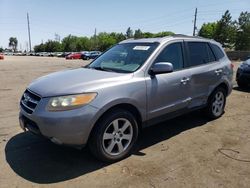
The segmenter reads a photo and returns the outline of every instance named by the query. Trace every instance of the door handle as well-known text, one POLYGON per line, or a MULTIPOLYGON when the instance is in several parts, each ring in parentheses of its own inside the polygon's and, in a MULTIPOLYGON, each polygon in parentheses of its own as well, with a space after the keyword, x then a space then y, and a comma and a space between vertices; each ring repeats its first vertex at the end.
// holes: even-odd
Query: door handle
POLYGON ((181 83, 185 85, 190 79, 185 77, 183 79, 182 77, 181 83))
POLYGON ((222 73, 222 69, 218 69, 214 71, 216 72, 215 73, 218 75, 221 73, 222 73))

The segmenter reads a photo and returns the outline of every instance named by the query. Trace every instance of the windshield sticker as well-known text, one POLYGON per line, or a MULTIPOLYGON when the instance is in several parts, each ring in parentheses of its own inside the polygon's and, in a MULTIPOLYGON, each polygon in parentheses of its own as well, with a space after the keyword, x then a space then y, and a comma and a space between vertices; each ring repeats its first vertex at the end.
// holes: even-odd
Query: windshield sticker
POLYGON ((136 46, 132 49, 135 50, 144 50, 145 51, 149 49, 151 47, 149 46, 136 46))

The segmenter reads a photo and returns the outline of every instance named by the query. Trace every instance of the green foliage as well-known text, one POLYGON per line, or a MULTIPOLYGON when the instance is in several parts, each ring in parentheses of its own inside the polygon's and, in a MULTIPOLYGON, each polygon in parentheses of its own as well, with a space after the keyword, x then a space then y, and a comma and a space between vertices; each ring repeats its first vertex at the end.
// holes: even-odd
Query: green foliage
POLYGON ((232 19, 231 15, 228 10, 227 10, 220 20, 218 21, 217 26, 215 32, 215 34, 214 39, 219 42, 221 43, 224 48, 233 48, 235 42, 236 32, 236 28, 232 19))
POLYGON ((153 37, 163 37, 172 35, 175 33, 168 31, 164 31, 162 32, 158 32, 160 33, 153 34, 153 37))
POLYGON ((18 42, 18 41, 16 37, 10 37, 9 40, 9 47, 11 47, 12 48, 15 53, 17 48, 18 42))
POLYGON ((113 33, 102 32, 95 36, 89 37, 91 38, 85 37, 79 37, 71 35, 69 35, 64 38, 63 38, 61 42, 58 41, 60 40, 49 40, 45 43, 44 44, 42 43, 34 47, 34 51, 37 52, 57 52, 61 51, 66 52, 70 52, 89 51, 93 50, 104 51, 116 44, 124 40, 129 37, 130 38, 140 38, 161 37, 166 36, 174 34, 174 33, 168 31, 164 32, 155 33, 143 32, 139 29, 135 30, 135 31, 134 35, 131 28, 128 28, 128 29, 126 33, 127 34, 111 32, 113 33))
POLYGON ((61 44, 57 41, 48 40, 45 44, 44 47, 45 51, 48 52, 56 52, 61 51, 61 44))
POLYGON ((0 48, 0 52, 3 52, 4 49, 1 47, 0 48))
POLYGON ((101 32, 103 33, 99 33, 97 37, 97 44, 96 48, 101 51, 104 51, 117 43, 117 40, 111 35, 105 32, 101 32))
POLYGON ((135 30, 134 37, 136 39, 143 38, 143 34, 141 30, 140 29, 136 29, 138 30, 135 30))
POLYGON ((206 38, 214 39, 215 37, 215 32, 218 24, 216 23, 218 22, 214 22, 212 23, 204 23, 201 28, 198 35, 206 38))
POLYGON ((126 32, 126 38, 133 38, 133 30, 129 27, 126 32))
POLYGON ((237 26, 237 31, 236 38, 235 49, 238 50, 250 50, 250 13, 246 12, 241 12, 241 13, 238 19, 237 26))
POLYGON ((199 32, 199 36, 201 36, 207 38, 211 38, 221 43, 224 48, 239 50, 250 50, 250 13, 246 12, 242 12, 239 17, 237 21, 232 21, 232 18, 228 10, 227 10, 220 20, 218 22, 206 23, 203 24, 199 32))
POLYGON ((69 35, 63 39, 62 42, 62 48, 64 52, 76 52, 77 50, 77 43, 78 37, 71 35, 69 35))

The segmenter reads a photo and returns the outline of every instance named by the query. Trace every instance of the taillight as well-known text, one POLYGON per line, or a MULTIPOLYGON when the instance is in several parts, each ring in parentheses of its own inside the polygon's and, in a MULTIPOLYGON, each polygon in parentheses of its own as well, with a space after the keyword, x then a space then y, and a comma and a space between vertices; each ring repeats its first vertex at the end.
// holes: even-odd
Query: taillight
POLYGON ((230 65, 231 69, 235 68, 234 67, 234 64, 232 62, 230 65))

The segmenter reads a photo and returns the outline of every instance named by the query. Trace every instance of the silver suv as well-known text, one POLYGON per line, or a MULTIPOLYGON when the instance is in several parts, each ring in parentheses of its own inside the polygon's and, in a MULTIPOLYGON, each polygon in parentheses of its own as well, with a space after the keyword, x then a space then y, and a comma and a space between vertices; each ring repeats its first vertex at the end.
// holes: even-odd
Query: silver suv
POLYGON ((111 162, 116 161, 128 156, 136 142, 139 131, 143 128, 180 115, 198 109, 203 109, 208 116, 213 119, 218 118, 223 114, 227 96, 231 93, 233 72, 232 65, 218 42, 202 38, 183 36, 173 36, 169 37, 133 40, 124 40, 104 53, 86 67, 54 73, 37 79, 30 84, 20 100, 20 124, 21 128, 46 137, 55 143, 81 147, 87 144, 94 155, 101 160, 111 162))

